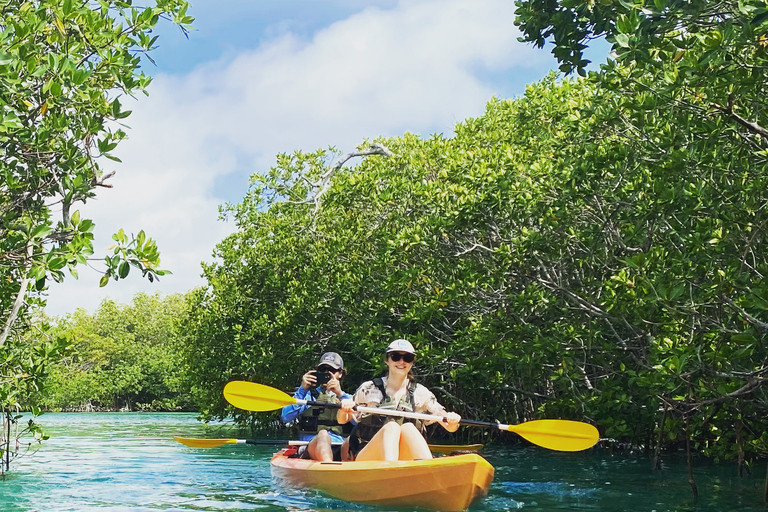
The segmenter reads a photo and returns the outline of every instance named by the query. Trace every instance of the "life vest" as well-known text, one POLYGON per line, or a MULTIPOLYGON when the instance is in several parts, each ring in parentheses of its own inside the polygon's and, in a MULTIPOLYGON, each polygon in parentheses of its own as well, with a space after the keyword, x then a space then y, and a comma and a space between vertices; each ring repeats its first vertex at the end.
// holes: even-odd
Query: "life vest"
MULTIPOLYGON (((383 425, 389 421, 395 421, 401 424, 405 422, 409 422, 414 423, 419 430, 423 432, 423 425, 421 421, 409 418, 379 415, 370 414, 361 418, 361 420, 353 430, 354 437, 360 446, 368 441, 381 429, 383 425)), ((387 409, 413 412, 415 408, 415 402, 414 395, 417 383, 409 382, 406 394, 401 398, 399 403, 395 404, 394 399, 387 394, 383 379, 380 377, 375 377, 372 381, 375 386, 380 390, 384 398, 376 407, 382 409, 387 409)))
MULTIPOLYGON (((339 435, 348 434, 351 427, 345 428, 337 422, 337 409, 328 407, 308 407, 299 417, 299 426, 301 434, 306 434, 315 435, 321 430, 329 430, 339 435)), ((322 403, 339 403, 338 397, 334 394, 324 391, 319 393, 315 388, 310 392, 314 401, 322 403)))

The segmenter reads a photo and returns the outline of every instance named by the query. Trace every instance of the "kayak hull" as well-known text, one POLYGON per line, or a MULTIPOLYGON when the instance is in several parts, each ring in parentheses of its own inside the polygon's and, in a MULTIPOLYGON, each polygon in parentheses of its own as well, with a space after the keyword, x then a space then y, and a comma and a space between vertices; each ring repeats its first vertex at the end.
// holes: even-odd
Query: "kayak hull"
POLYGON ((292 446, 275 454, 271 461, 272 475, 285 485, 296 488, 313 488, 338 499, 359 503, 397 507, 419 507, 432 510, 451 511, 465 510, 475 501, 486 495, 494 475, 494 468, 482 457, 473 453, 415 461, 402 461, 322 462, 288 457, 296 451, 292 446))

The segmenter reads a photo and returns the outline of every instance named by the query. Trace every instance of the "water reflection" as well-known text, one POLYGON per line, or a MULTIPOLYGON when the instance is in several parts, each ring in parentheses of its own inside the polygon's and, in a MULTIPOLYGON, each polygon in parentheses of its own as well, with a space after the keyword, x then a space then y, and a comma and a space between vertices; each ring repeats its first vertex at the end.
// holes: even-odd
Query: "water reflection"
MULTIPOLYGON (((276 446, 228 445, 210 449, 189 448, 173 441, 174 434, 190 437, 233 437, 230 424, 206 426, 197 422, 194 414, 89 413, 85 414, 48 414, 40 418, 52 436, 38 453, 15 464, 0 488, 3 512, 124 511, 322 511, 384 511, 380 508, 347 503, 324 496, 314 491, 283 488, 271 479, 269 459, 276 446)), ((696 475, 701 498, 694 505, 687 482, 687 470, 682 458, 666 457, 664 471, 651 471, 649 459, 638 456, 611 455, 603 452, 557 453, 534 447, 489 446, 483 453, 496 468, 496 475, 488 497, 471 508, 473 512, 508 511, 524 509, 540 512, 570 510, 628 511, 766 512, 762 499, 764 472, 751 478, 737 478, 734 466, 717 466, 697 461, 696 475)))

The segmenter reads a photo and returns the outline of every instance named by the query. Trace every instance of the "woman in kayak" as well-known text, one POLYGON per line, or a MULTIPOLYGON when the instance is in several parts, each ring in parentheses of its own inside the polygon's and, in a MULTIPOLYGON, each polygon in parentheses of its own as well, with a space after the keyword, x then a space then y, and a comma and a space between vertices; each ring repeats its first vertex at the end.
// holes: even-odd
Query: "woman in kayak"
POLYGON ((415 383, 411 372, 416 353, 411 343, 403 339, 392 341, 386 351, 386 362, 388 369, 386 375, 363 383, 352 398, 342 400, 337 416, 338 423, 343 424, 353 419, 358 422, 348 440, 348 451, 346 444, 342 449, 342 460, 405 460, 432 459, 432 454, 422 433, 424 425, 421 421, 378 415, 366 415, 352 410, 357 405, 432 414, 444 417, 440 424, 451 433, 458 429, 461 418, 459 414, 446 412, 445 408, 437 401, 433 393, 422 385, 415 383))

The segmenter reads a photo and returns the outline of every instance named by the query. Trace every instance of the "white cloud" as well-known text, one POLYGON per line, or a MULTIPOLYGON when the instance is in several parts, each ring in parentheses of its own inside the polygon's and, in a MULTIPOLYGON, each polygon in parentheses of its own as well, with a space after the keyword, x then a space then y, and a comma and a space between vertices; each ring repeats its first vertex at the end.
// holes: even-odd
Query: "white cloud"
POLYGON ((248 175, 266 170, 279 152, 335 146, 346 152, 368 137, 399 135, 406 131, 427 135, 435 132, 452 133, 454 124, 468 117, 480 115, 492 95, 510 95, 508 78, 528 74, 534 82, 551 63, 549 54, 518 43, 513 2, 506 0, 404 0, 391 11, 371 7, 322 29, 309 42, 286 34, 230 61, 203 63, 185 76, 157 75, 147 98, 141 98, 128 120, 130 137, 117 150, 124 163, 115 167, 118 173, 111 181, 115 188, 100 190, 97 199, 80 209, 97 221, 97 255, 110 244, 109 235, 121 227, 132 233, 142 228, 159 242, 164 267, 174 271, 158 284, 149 284, 136 277, 98 289, 98 274, 82 269, 80 279, 51 286, 48 313, 57 316, 81 307, 93 310, 106 295, 127 303, 137 291, 183 292, 202 283, 200 261, 210 261, 214 245, 235 228, 217 220, 217 206, 225 201, 215 191, 237 201, 246 190, 221 190, 221 180, 233 174, 243 188, 248 175), (483 80, 483 76, 504 77, 498 81, 483 80))

